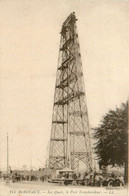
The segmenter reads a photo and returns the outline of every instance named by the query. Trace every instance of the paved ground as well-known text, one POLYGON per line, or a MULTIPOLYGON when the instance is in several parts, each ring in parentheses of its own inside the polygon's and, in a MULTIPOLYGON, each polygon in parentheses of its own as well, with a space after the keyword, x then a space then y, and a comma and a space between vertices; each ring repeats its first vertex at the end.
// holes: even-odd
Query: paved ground
POLYGON ((62 186, 57 184, 53 184, 45 182, 27 182, 13 183, 11 182, 8 184, 5 183, 7 182, 1 181, 0 186, 0 196, 109 196, 128 196, 127 190, 127 186, 126 188, 122 187, 118 188, 113 188, 107 189, 103 187, 94 187, 78 186, 74 186, 70 185, 66 186, 62 186))

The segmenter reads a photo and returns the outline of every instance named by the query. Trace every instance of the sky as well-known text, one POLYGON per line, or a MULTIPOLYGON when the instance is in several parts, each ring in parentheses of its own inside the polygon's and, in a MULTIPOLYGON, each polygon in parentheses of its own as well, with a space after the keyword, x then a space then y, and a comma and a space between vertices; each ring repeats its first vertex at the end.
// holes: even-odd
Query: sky
POLYGON ((75 12, 77 19, 77 25, 79 37, 84 77, 87 103, 90 127, 96 127, 99 123, 103 115, 110 109, 114 109, 120 106, 121 102, 126 102, 129 95, 129 20, 129 2, 125 1, 107 0, 54 0, 1 0, 0 3, 0 156, 0 169, 6 168, 7 156, 6 148, 7 144, 6 139, 7 131, 9 135, 9 165, 13 168, 22 168, 24 164, 29 168, 35 169, 44 165, 48 155, 49 143, 51 128, 53 100, 56 75, 58 54, 59 50, 60 34, 61 27, 64 21, 71 12, 75 12))

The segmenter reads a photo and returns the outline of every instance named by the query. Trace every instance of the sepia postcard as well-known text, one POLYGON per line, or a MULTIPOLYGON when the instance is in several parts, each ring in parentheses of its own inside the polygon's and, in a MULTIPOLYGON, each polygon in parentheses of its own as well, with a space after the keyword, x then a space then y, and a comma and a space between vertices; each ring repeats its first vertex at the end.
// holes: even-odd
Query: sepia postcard
POLYGON ((13 0, 0 0, 0 196, 109 196, 128 196, 128 142, 129 120, 129 0, 13 0))

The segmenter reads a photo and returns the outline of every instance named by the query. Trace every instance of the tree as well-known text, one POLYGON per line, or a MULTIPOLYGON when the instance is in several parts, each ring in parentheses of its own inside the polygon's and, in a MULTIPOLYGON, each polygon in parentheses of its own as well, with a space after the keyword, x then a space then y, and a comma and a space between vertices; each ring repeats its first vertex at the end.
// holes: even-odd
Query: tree
MULTIPOLYGON (((125 166, 125 172, 126 176, 128 174, 127 170, 128 166, 128 105, 127 103, 125 104, 121 104, 121 106, 120 108, 116 108, 116 110, 111 110, 102 117, 101 124, 96 128, 94 128, 95 133, 93 135, 94 139, 96 139, 97 140, 95 144, 95 152, 98 158, 100 167, 102 166, 106 166, 110 165, 115 166, 125 166)), ((127 178, 126 181, 127 183, 127 178)))

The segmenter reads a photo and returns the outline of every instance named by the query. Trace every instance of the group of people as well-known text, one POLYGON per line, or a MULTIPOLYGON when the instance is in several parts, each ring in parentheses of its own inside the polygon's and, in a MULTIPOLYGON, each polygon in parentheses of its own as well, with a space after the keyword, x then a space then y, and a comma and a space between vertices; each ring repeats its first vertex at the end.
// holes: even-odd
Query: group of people
POLYGON ((124 186, 124 177, 121 175, 116 175, 112 173, 113 174, 100 174, 95 172, 90 174, 85 173, 84 178, 87 181, 85 181, 87 185, 98 186, 107 186, 109 187, 114 186, 112 187, 120 186, 124 186))
POLYGON ((66 182, 66 185, 68 180, 70 182, 67 184, 71 183, 75 185, 79 185, 94 186, 99 186, 97 187, 103 186, 114 187, 119 186, 123 186, 125 185, 124 181, 124 177, 122 175, 106 174, 102 174, 95 172, 90 172, 88 173, 86 172, 82 174, 78 173, 79 174, 73 173, 66 173, 68 172, 60 174, 59 173, 58 178, 63 179, 61 180, 66 182))
POLYGON ((38 177, 35 175, 28 175, 20 174, 16 172, 12 173, 11 175, 7 176, 8 175, 3 175, 2 177, 5 181, 8 177, 10 180, 11 181, 14 183, 16 182, 27 181, 42 181, 42 182, 46 181, 51 177, 48 175, 43 175, 39 177, 38 177))
MULTIPOLYGON (((82 174, 80 173, 71 172, 73 173, 65 172, 67 173, 62 173, 57 176, 58 179, 62 179, 62 181, 67 181, 71 180, 71 182, 74 182, 74 186, 75 185, 79 184, 77 185, 95 186, 106 186, 110 187, 123 186, 125 185, 124 181, 124 177, 122 175, 106 174, 102 174, 95 172, 90 172, 88 173, 86 172, 82 174)), ((14 184, 14 182, 29 181, 40 181, 45 182, 43 181, 48 181, 50 180, 52 176, 50 175, 42 175, 39 177, 35 175, 31 174, 32 175, 27 175, 21 174, 17 172, 12 172, 10 176, 4 175, 2 176, 5 181, 7 179, 5 178, 10 178, 10 179, 14 184)))

